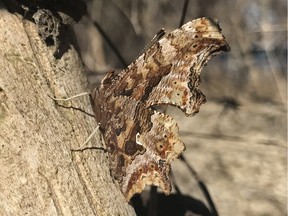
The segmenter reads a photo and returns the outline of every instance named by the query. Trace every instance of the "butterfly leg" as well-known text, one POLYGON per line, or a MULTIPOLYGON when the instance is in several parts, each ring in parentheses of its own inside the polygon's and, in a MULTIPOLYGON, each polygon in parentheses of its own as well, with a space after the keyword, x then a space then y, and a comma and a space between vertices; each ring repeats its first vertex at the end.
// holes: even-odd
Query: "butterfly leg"
POLYGON ((68 101, 75 98, 87 95, 91 95, 91 93, 89 92, 84 92, 79 94, 66 98, 55 98, 48 95, 50 98, 56 101, 68 101))
POLYGON ((100 124, 98 122, 98 124, 90 134, 86 140, 79 148, 74 150, 75 151, 82 151, 88 147, 88 146, 85 145, 92 139, 92 138, 95 134, 95 133, 99 131, 100 124))

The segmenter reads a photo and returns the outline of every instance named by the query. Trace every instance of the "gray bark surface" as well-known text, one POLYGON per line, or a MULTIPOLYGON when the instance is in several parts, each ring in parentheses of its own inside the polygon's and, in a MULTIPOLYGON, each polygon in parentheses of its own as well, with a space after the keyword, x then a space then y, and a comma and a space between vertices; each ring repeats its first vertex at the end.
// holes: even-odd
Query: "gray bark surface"
MULTIPOLYGON (((0 215, 135 215, 133 208, 128 204, 110 176, 106 152, 99 150, 88 150, 81 152, 74 152, 70 150, 79 148, 97 125, 96 121, 91 117, 79 111, 58 106, 48 95, 60 98, 75 95, 87 91, 87 83, 79 56, 73 46, 57 61, 53 56, 53 48, 45 45, 39 37, 35 25, 28 21, 23 20, 21 16, 9 13, 6 9, 0 9, 0 16, 0 155, 0 215)), ((84 96, 67 102, 58 102, 63 105, 81 108, 92 114, 89 98, 84 96)), ((101 140, 98 132, 88 145, 102 147, 101 140)))

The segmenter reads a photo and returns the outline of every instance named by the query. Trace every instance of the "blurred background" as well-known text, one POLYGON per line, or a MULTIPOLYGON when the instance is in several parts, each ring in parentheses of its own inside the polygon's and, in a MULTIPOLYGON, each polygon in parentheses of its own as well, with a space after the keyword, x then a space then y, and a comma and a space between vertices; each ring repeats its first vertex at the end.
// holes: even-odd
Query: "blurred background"
POLYGON ((87 0, 88 16, 84 16, 74 28, 87 75, 92 88, 97 86, 107 71, 112 69, 121 70, 134 60, 159 30, 164 27, 167 32, 177 29, 184 15, 184 23, 193 19, 205 16, 217 19, 231 48, 230 52, 213 58, 204 69, 201 76, 202 80, 201 88, 207 99, 207 103, 202 106, 200 111, 196 116, 189 118, 175 108, 169 108, 167 112, 176 119, 180 128, 180 135, 186 144, 187 149, 184 153, 186 163, 181 160, 175 161, 173 165, 174 195, 164 198, 158 190, 158 199, 152 198, 148 187, 146 192, 134 200, 135 209, 139 215, 217 215, 226 216, 230 215, 267 216, 282 216, 287 214, 287 2, 283 0, 236 0, 232 1, 224 0, 213 1, 203 0, 186 1, 160 0, 156 1, 150 0, 87 0), (200 180, 204 183, 209 191, 210 197, 215 206, 215 211, 211 210, 211 202, 199 185, 200 180))

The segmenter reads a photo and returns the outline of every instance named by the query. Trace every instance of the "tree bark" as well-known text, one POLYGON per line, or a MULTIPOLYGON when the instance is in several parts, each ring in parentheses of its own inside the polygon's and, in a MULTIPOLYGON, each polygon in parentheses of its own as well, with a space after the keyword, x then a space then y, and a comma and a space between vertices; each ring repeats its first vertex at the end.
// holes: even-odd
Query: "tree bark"
MULTIPOLYGON (((110 176, 107 155, 103 150, 88 150, 81 152, 70 151, 80 147, 97 124, 94 119, 83 113, 73 109, 68 109, 58 106, 48 95, 58 97, 67 97, 87 91, 87 82, 83 72, 82 63, 73 45, 58 61, 53 56, 53 47, 47 47, 40 38, 35 25, 31 22, 23 20, 21 16, 9 13, 6 9, 0 9, 0 16, 0 149, 0 215, 135 215, 133 208, 128 204, 110 176)), ((79 107, 92 114, 91 104, 86 96, 62 103, 66 106, 79 107)), ((100 133, 91 140, 90 145, 101 147, 100 133)))

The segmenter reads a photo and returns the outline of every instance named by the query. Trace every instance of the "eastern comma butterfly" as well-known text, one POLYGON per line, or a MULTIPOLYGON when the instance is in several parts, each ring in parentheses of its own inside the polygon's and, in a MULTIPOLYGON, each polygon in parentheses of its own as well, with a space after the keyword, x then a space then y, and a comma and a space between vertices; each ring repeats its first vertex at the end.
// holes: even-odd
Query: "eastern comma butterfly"
POLYGON ((200 72, 211 57, 219 53, 229 51, 229 47, 217 22, 208 18, 201 18, 189 22, 165 36, 157 42, 119 74, 115 74, 114 71, 108 73, 102 81, 100 86, 92 94, 92 100, 96 119, 100 126, 107 149, 109 153, 111 174, 118 182, 121 190, 128 201, 136 193, 141 193, 146 185, 155 185, 160 187, 165 194, 169 194, 171 190, 169 175, 172 161, 178 157, 185 150, 185 146, 179 137, 177 123, 173 118, 163 113, 155 111, 154 107, 158 105, 172 105, 181 109, 187 116, 191 116, 198 112, 201 104, 205 102, 205 97, 198 87, 200 83, 200 72))

